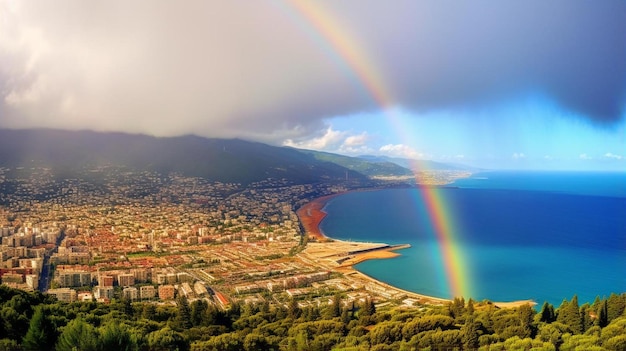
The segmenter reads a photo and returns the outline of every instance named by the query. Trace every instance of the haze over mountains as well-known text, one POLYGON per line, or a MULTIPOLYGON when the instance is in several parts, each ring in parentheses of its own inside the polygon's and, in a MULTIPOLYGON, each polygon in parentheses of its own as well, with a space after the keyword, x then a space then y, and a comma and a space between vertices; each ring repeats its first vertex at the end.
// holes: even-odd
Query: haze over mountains
MULTIPOLYGON (((286 147, 279 147, 236 139, 210 139, 190 135, 186 136, 161 138, 137 134, 111 133, 41 129, 12 130, 0 129, 0 166, 9 168, 43 166, 53 168, 58 175, 74 176, 78 171, 105 166, 125 167, 137 171, 148 170, 162 173, 177 172, 189 176, 206 178, 214 181, 248 183, 268 178, 285 178, 297 183, 306 183, 349 179, 362 180, 378 176, 406 176, 412 174, 411 170, 396 163, 409 161, 370 157, 359 158, 286 147)), ((438 164, 431 169, 458 169, 457 166, 438 164)))

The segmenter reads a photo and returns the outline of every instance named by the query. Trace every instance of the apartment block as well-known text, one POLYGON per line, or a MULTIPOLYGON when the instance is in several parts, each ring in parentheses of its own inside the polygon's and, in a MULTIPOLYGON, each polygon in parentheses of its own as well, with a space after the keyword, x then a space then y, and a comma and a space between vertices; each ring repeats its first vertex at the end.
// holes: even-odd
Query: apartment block
POLYGON ((173 299, 175 295, 175 288, 173 285, 167 284, 169 285, 160 285, 158 288, 158 294, 160 299, 164 300, 173 299))

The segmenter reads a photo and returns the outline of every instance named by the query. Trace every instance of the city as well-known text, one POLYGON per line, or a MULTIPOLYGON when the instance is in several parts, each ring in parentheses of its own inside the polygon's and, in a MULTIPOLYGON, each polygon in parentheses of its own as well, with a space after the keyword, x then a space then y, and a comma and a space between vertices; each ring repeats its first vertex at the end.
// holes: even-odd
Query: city
MULTIPOLYGON (((26 290, 37 290, 54 295, 61 301, 92 300, 107 302, 114 298, 172 303, 177 295, 192 299, 204 299, 222 308, 228 308, 231 301, 285 303, 294 297, 302 305, 327 303, 332 296, 341 292, 348 302, 373 297, 380 303, 413 305, 419 301, 406 293, 367 278, 353 270, 345 270, 346 251, 386 247, 382 244, 353 244, 349 247, 334 249, 334 255, 305 238, 296 210, 314 198, 356 189, 364 185, 359 183, 294 185, 286 180, 269 179, 248 185, 215 182, 173 174, 166 176, 147 171, 137 172, 116 168, 89 169, 82 179, 61 179, 49 168, 15 169, 2 168, 0 172, 3 190, 0 196, 2 284, 26 290)), ((443 183, 450 177, 463 176, 462 172, 436 174, 424 174, 423 182, 429 184, 443 183)))

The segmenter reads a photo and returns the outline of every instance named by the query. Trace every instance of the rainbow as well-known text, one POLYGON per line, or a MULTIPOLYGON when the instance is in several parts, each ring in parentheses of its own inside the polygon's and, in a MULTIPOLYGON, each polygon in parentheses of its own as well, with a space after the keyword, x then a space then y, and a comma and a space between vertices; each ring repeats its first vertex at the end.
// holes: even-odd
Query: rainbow
MULTIPOLYGON (((383 112, 402 140, 410 140, 410 136, 405 134, 401 121, 393 110, 396 104, 392 98, 391 90, 386 84, 383 76, 369 56, 365 52, 332 15, 319 1, 299 0, 285 0, 274 3, 290 16, 297 26, 303 29, 316 44, 322 47, 331 60, 335 60, 350 71, 354 78, 366 91, 383 112), (304 24, 300 19, 305 19, 304 24)), ((457 237, 459 232, 454 223, 454 216, 441 190, 435 187, 425 187, 417 192, 416 201, 425 203, 434 233, 437 237, 438 251, 445 276, 441 278, 447 282, 448 290, 453 297, 472 297, 470 281, 465 260, 457 237)))

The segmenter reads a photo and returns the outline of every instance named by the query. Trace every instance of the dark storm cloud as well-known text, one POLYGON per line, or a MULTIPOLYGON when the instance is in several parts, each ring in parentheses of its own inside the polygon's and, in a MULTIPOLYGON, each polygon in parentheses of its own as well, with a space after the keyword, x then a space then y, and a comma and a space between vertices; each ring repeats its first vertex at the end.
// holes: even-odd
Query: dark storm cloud
POLYGON ((405 1, 321 1, 314 4, 343 28, 341 33, 323 32, 290 2, 252 2, 237 0, 225 2, 187 1, 179 4, 169 1, 0 1, 0 127, 48 127, 130 131, 162 135, 193 133, 209 136, 240 137, 278 142, 301 138, 324 129, 323 120, 335 116, 377 109, 351 63, 328 43, 335 36, 347 37, 383 79, 386 91, 397 105, 418 111, 445 108, 469 109, 528 94, 544 94, 565 108, 595 121, 612 122, 624 115, 626 79, 626 3, 622 1, 517 1, 427 2, 405 1))
POLYGON ((376 53, 379 64, 384 67, 403 104, 417 108, 436 108, 452 104, 465 105, 526 93, 541 93, 549 95, 565 107, 597 120, 610 121, 619 119, 626 100, 626 2, 541 1, 507 2, 496 1, 444 2, 435 3, 411 2, 402 9, 391 9, 387 6, 374 10, 367 21, 362 21, 356 13, 350 17, 354 26, 361 26, 357 32, 368 38, 369 51, 376 53), (386 25, 392 13, 394 17, 393 26, 386 25))

